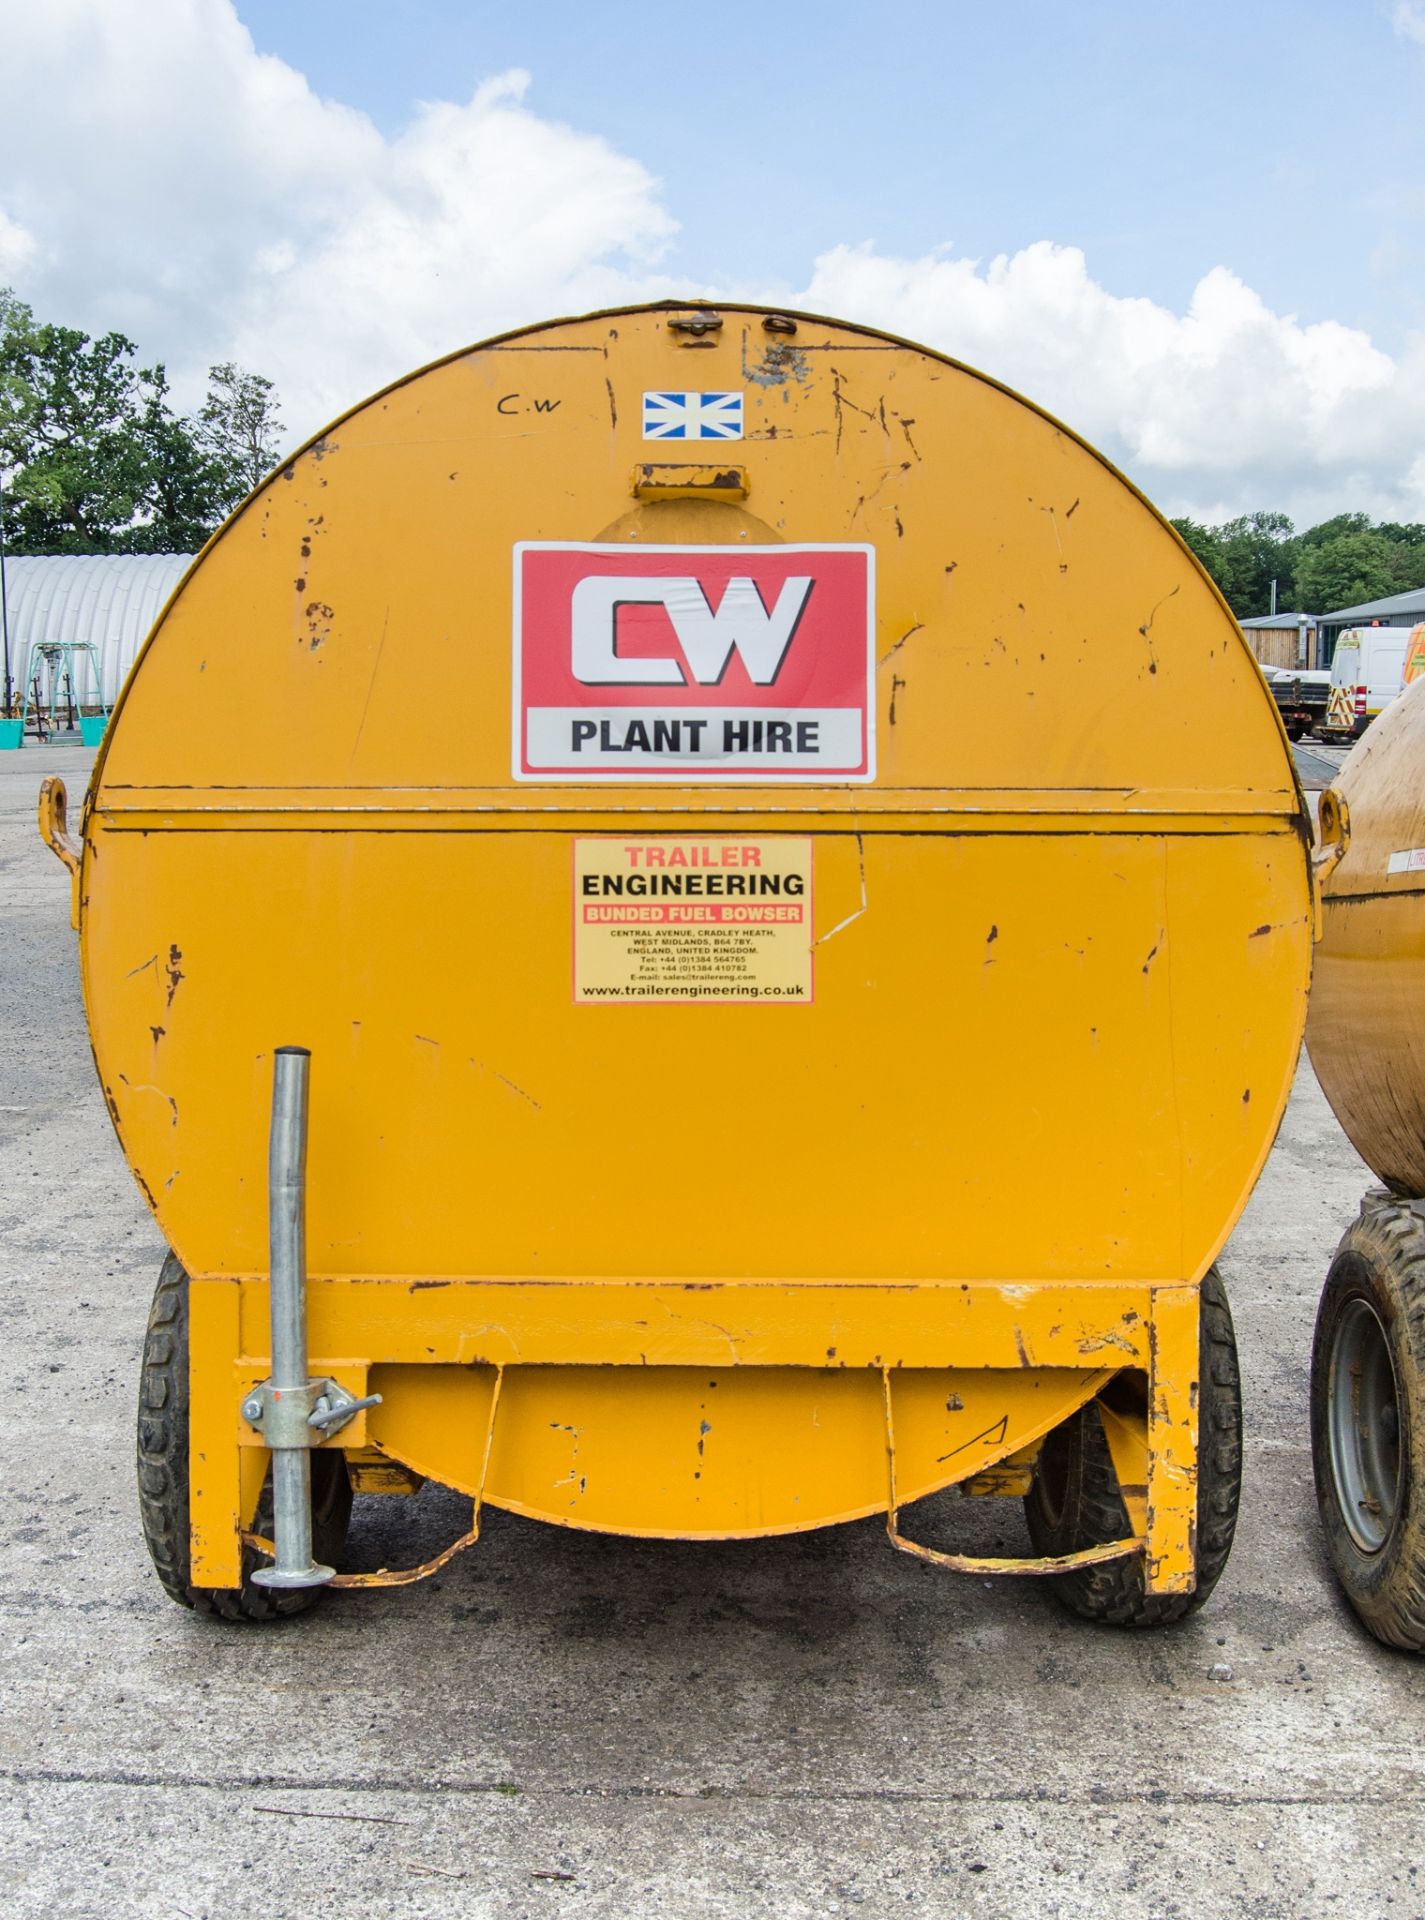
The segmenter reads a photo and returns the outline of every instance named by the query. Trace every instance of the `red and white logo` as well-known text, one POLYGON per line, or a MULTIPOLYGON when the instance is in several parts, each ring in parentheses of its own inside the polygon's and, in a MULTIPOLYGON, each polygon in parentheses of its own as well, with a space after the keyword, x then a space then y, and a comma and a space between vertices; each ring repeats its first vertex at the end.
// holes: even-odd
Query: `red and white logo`
POLYGON ((874 714, 870 694, 874 664, 873 547, 858 544, 761 547, 645 547, 524 541, 515 546, 514 774, 517 779, 698 784, 710 780, 829 782, 868 781, 874 777, 874 714))

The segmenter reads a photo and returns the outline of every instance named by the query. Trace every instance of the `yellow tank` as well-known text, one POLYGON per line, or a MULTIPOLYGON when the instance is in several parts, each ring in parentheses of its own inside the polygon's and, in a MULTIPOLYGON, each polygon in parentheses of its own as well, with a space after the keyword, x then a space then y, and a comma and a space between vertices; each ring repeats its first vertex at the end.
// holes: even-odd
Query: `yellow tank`
POLYGON ((1321 800, 1322 865, 1329 868, 1308 1033, 1312 1062, 1329 1102, 1356 1149, 1386 1187, 1367 1193, 1331 1264, 1318 1312, 1312 1358, 1311 1417, 1316 1488, 1330 1558, 1348 1598, 1370 1631, 1388 1645, 1425 1650, 1425 1166, 1425 683, 1418 676, 1372 725, 1321 800))
MULTIPOLYGON (((887 1513, 937 1488, 1031 1492, 1032 1561, 951 1563, 1058 1573, 1081 1610, 1170 1618, 1195 1590, 1200 1288, 1252 1189, 1281 1117, 1305 1019, 1313 914, 1304 807, 1272 700, 1231 613, 1177 536, 1125 480, 1067 429, 993 381, 903 340, 810 316, 661 305, 558 322, 458 352, 355 408, 272 477, 206 547, 152 633, 110 726, 75 840, 51 791, 44 830, 71 863, 94 1056, 121 1144, 176 1258, 163 1311, 191 1341, 191 1529, 167 1582, 199 1596, 232 1592, 260 1560, 266 1448, 240 1409, 269 1371, 266 1142, 275 1048, 311 1049, 307 1259, 312 1372, 379 1401, 330 1441, 359 1491, 438 1481, 557 1525, 723 1539, 887 1513), (1107 1522, 1069 1511, 1044 1475, 1070 1438, 1118 1473, 1107 1522)), ((1232 1408, 1213 1440, 1236 1507, 1232 1408)))
POLYGON ((1417 683, 1387 708, 1348 757, 1323 803, 1323 825, 1330 840, 1342 815, 1349 822, 1346 848, 1325 886, 1323 940, 1319 948, 1309 1028, 1311 1060, 1335 1113, 1360 1155, 1382 1180, 1402 1194, 1425 1195, 1425 777, 1425 695, 1417 683))

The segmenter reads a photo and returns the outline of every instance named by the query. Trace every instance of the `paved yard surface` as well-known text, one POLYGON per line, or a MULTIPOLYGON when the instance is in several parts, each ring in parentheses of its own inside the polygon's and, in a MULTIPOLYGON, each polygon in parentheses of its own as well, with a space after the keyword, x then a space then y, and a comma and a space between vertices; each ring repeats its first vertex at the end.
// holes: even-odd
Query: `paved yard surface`
MULTIPOLYGON (((41 772, 59 767, 81 791, 90 755, 59 743, 0 757, 0 1103, 4 1422, 0 1432, 0 1605, 5 1663, 0 1733, 0 1910, 11 1919, 324 1915, 763 1919, 862 1914, 1383 1920, 1425 1915, 1425 1662, 1387 1653, 1362 1635, 1335 1596, 1318 1544, 1306 1429, 1306 1366, 1315 1299, 1332 1248, 1368 1182, 1305 1066, 1269 1168, 1222 1264, 1235 1307, 1248 1387, 1247 1479, 1236 1553, 1210 1606, 1186 1627, 1136 1638, 1075 1623, 1035 1584, 966 1582, 895 1555, 871 1522, 801 1539, 714 1548, 583 1537, 492 1514, 484 1542, 430 1583, 404 1593, 336 1596, 310 1620, 248 1633, 190 1617, 165 1600, 148 1570, 134 1511, 132 1438, 139 1344, 162 1245, 114 1143, 87 1052, 63 873, 34 835, 33 797, 41 772)), ((429 1489, 416 1503, 359 1503, 353 1550, 367 1564, 434 1551, 467 1509, 429 1489)), ((922 1529, 1021 1544, 1016 1505, 941 1501, 922 1529)))

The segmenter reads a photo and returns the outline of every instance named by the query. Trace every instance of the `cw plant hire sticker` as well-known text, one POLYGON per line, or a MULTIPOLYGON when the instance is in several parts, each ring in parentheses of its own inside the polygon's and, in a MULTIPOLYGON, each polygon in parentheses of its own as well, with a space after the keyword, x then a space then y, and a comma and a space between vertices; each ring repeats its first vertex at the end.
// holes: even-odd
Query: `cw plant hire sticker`
POLYGON ((848 783, 874 779, 874 548, 862 543, 727 547, 522 542, 514 550, 513 775, 519 780, 601 783, 848 783))

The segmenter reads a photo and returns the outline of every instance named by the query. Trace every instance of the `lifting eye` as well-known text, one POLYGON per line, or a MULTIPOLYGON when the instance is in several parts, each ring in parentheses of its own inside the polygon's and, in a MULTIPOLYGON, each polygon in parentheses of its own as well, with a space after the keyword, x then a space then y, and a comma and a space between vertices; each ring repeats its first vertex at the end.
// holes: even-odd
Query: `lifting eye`
POLYGON ((722 328, 723 321, 721 316, 713 312, 699 312, 671 316, 667 323, 670 330, 699 336, 717 332, 722 328))

